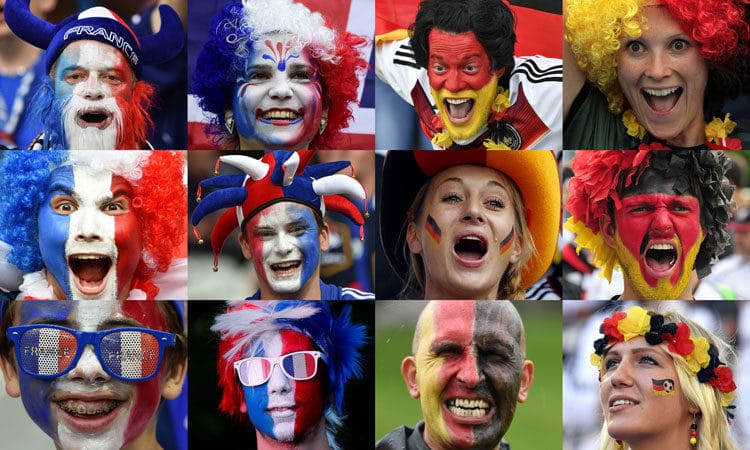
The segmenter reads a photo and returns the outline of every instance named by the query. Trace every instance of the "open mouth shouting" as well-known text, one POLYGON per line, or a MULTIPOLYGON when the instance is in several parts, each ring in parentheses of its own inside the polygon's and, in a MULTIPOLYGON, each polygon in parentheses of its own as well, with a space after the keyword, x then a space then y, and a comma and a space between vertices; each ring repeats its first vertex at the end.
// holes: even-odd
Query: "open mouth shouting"
POLYGON ((111 257, 103 254, 74 254, 68 257, 68 265, 73 275, 73 279, 76 286, 81 293, 88 296, 95 296, 101 294, 105 289, 114 263, 111 257))
POLYGON ((82 128, 92 127, 100 129, 105 129, 113 122, 113 116, 111 112, 104 108, 90 108, 78 112, 76 116, 76 123, 82 128))
POLYGON ((641 255, 646 271, 653 277, 657 279, 664 278, 670 278, 675 270, 680 254, 680 249, 678 244, 673 240, 665 241, 649 242, 642 248, 645 248, 641 255))
POLYGON ((482 263, 487 253, 487 238, 481 234, 469 233, 457 236, 454 244, 453 251, 459 263, 467 267, 479 267, 482 263))
POLYGON ((58 409, 62 419, 76 429, 85 432, 97 432, 114 421, 121 407, 125 403, 122 399, 109 396, 80 397, 76 396, 64 396, 62 397, 53 399, 53 403, 58 409))
POLYGON ((293 125, 301 122, 304 117, 304 109, 298 110, 273 108, 268 110, 262 110, 260 109, 256 110, 256 116, 259 121, 277 126, 284 126, 293 125))
POLYGON ((278 279, 292 277, 296 275, 300 268, 302 263, 300 260, 291 260, 293 261, 288 261, 273 263, 269 266, 273 272, 274 277, 278 279))
POLYGON ((668 115, 675 107, 683 92, 683 87, 672 87, 670 88, 657 89, 651 88, 642 88, 641 92, 647 104, 654 114, 659 115, 668 115))
POLYGON ((468 98, 446 98, 443 100, 444 108, 449 118, 454 124, 459 125, 466 123, 470 120, 474 111, 475 100, 468 98))

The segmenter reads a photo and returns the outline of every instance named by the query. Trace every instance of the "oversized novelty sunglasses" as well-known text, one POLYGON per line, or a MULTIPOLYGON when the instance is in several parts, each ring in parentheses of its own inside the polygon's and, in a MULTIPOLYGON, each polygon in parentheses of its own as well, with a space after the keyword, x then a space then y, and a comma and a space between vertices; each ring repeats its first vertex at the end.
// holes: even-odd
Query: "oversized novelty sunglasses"
POLYGON ((114 378, 127 382, 138 382, 148 380, 157 374, 166 348, 176 344, 176 334, 143 328, 130 327, 116 328, 93 332, 82 331, 55 325, 24 325, 7 328, 6 335, 14 344, 18 363, 23 372, 33 377, 46 379, 59 377, 74 369, 86 346, 91 345, 104 371, 114 378))
POLYGON ((299 380, 306 380, 310 379, 316 375, 318 367, 318 360, 321 359, 326 362, 325 355, 317 351, 299 351, 276 357, 250 357, 235 362, 234 367, 242 384, 248 387, 258 386, 265 383, 270 379, 274 366, 279 366, 284 374, 290 379, 299 380))

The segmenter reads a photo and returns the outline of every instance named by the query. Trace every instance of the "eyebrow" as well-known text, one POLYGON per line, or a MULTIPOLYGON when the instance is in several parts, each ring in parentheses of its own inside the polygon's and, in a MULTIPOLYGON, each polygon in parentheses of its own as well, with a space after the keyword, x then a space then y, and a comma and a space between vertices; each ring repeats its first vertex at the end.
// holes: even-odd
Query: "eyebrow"
MULTIPOLYGON (((506 187, 500 182, 496 180, 489 180, 483 187, 498 187, 502 189, 507 192, 506 187)), ((463 179, 459 177, 450 177, 440 182, 438 185, 439 186, 449 182, 455 182, 463 185, 465 184, 463 179)))
MULTIPOLYGON (((646 346, 633 348, 628 352, 637 355, 648 354, 660 356, 664 356, 664 353, 659 352, 649 345, 650 346, 646 346)), ((617 356, 622 356, 622 352, 618 350, 610 350, 606 353, 605 357, 611 354, 617 356)))

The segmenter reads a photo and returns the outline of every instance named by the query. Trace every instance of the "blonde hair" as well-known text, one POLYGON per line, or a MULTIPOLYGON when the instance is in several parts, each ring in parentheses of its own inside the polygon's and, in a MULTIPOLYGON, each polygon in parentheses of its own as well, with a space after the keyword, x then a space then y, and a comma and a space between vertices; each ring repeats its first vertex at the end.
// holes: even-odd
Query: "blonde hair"
MULTIPOLYGON (((496 299, 519 300, 525 300, 525 290, 521 283, 521 270, 530 259, 537 254, 535 244, 528 227, 523 199, 516 183, 509 177, 500 171, 496 171, 504 182, 509 192, 514 209, 514 231, 522 249, 518 263, 510 263, 500 279, 496 299)), ((421 255, 410 252, 408 245, 405 241, 403 251, 408 254, 408 258, 410 262, 404 287, 400 295, 401 298, 414 297, 423 298, 425 293, 425 271, 423 259, 421 255)), ((407 220, 404 224, 403 233, 411 222, 416 222, 422 218, 424 200, 428 191, 432 185, 433 177, 422 186, 415 197, 408 212, 407 220)))
MULTIPOLYGON (((737 447, 732 438, 728 418, 721 402, 722 393, 710 384, 700 382, 697 376, 692 374, 684 357, 678 354, 669 352, 673 359, 676 371, 684 396, 689 403, 697 406, 700 411, 697 417, 698 444, 693 448, 697 450, 736 450, 737 447)), ((696 338, 703 337, 707 340, 709 345, 714 345, 719 353, 719 358, 729 366, 735 366, 736 356, 731 346, 724 340, 695 322, 674 311, 666 311, 661 313, 664 317, 664 323, 675 323, 684 322, 690 329, 691 337, 696 338)), ((600 450, 618 450, 616 441, 609 435, 605 421, 602 427, 600 438, 600 450)), ((623 441, 622 449, 630 449, 629 445, 623 441)), ((667 344, 660 344, 665 350, 667 344)), ((689 438, 687 429, 685 440, 689 438)))

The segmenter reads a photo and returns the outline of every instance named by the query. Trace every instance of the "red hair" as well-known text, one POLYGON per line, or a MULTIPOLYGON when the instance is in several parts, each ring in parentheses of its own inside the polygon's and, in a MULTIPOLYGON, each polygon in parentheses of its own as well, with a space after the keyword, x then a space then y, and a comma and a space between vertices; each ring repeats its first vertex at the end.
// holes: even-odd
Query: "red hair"
POLYGON ((119 130, 116 146, 117 149, 142 149, 147 141, 147 134, 149 129, 153 127, 153 122, 148 112, 152 104, 152 98, 154 95, 154 89, 152 85, 144 81, 138 81, 135 85, 133 93, 130 102, 125 102, 117 98, 117 102, 122 112, 123 120, 122 130, 119 130))

